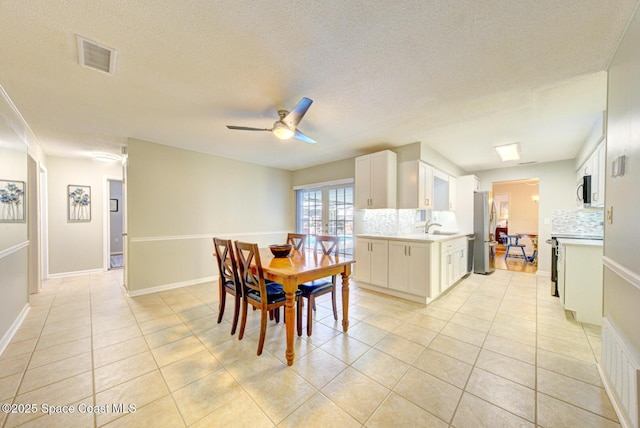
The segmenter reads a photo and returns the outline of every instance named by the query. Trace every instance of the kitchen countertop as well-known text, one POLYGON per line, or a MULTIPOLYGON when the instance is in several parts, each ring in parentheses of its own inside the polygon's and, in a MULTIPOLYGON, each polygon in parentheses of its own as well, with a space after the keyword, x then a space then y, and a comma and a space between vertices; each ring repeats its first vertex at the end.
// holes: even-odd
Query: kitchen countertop
POLYGON ((562 238, 557 238, 560 245, 573 245, 594 246, 603 246, 603 239, 582 239, 562 238))
POLYGON ((467 236, 467 234, 460 233, 452 234, 438 234, 412 233, 410 234, 361 234, 355 235, 356 237, 376 239, 381 239, 405 241, 428 242, 435 242, 446 241, 467 236))

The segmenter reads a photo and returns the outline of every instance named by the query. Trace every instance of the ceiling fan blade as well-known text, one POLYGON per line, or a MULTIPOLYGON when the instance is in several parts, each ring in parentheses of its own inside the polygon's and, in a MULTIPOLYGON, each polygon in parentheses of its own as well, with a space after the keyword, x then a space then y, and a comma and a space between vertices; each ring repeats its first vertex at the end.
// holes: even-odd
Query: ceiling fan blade
POLYGON ((314 144, 318 142, 314 140, 303 133, 296 129, 293 138, 307 143, 314 144))
POLYGON ((303 97, 298 103, 282 120, 286 125, 293 129, 297 126, 303 117, 313 101, 305 97, 303 97))
POLYGON ((229 129, 236 130, 256 131, 273 131, 270 129, 262 128, 258 128, 239 126, 235 126, 227 125, 228 130, 229 129))

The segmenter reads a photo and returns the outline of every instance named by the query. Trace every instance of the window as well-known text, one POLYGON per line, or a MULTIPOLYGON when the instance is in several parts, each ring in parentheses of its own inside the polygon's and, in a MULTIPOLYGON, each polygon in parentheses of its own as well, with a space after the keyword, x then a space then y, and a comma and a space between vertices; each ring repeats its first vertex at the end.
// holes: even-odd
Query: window
POLYGON ((340 237, 340 254, 353 256, 354 197, 352 184, 347 185, 341 185, 302 189, 296 191, 296 232, 311 235, 307 244, 311 249, 315 244, 314 235, 332 235, 340 237))

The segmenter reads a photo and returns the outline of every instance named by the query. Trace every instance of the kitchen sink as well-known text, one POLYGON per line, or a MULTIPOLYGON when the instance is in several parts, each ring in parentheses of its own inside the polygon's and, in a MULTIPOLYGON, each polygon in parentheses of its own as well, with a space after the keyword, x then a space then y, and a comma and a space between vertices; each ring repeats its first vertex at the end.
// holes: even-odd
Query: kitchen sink
POLYGON ((455 235, 459 234, 459 232, 448 232, 436 230, 431 234, 436 235, 444 235, 448 236, 455 235))

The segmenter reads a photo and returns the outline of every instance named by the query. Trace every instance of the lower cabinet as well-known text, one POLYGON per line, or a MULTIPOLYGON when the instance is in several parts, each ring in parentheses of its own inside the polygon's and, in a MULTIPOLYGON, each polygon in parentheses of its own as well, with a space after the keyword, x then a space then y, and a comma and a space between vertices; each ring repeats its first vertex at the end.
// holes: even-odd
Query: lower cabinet
POLYGON ((374 239, 356 238, 355 242, 356 244, 355 252, 356 256, 355 279, 359 281, 372 284, 383 287, 387 287, 388 283, 388 240, 374 239))
POLYGON ((465 237, 439 241, 404 241, 396 239, 373 239, 365 237, 356 237, 356 247, 355 251, 356 261, 354 279, 358 282, 359 286, 421 303, 429 303, 467 274, 467 241, 465 237))
POLYGON ((579 245, 565 244, 561 243, 563 261, 558 260, 558 285, 560 297, 565 309, 573 312, 577 321, 601 326, 603 311, 603 270, 602 259, 603 249, 602 245, 579 245))
POLYGON ((467 264, 467 243, 466 238, 458 238, 448 241, 442 242, 440 251, 440 286, 439 293, 443 292, 458 281, 466 274, 467 264))
POLYGON ((429 244, 424 244, 413 242, 389 241, 389 280, 388 287, 392 289, 426 297, 429 293, 428 285, 429 283, 429 244))

